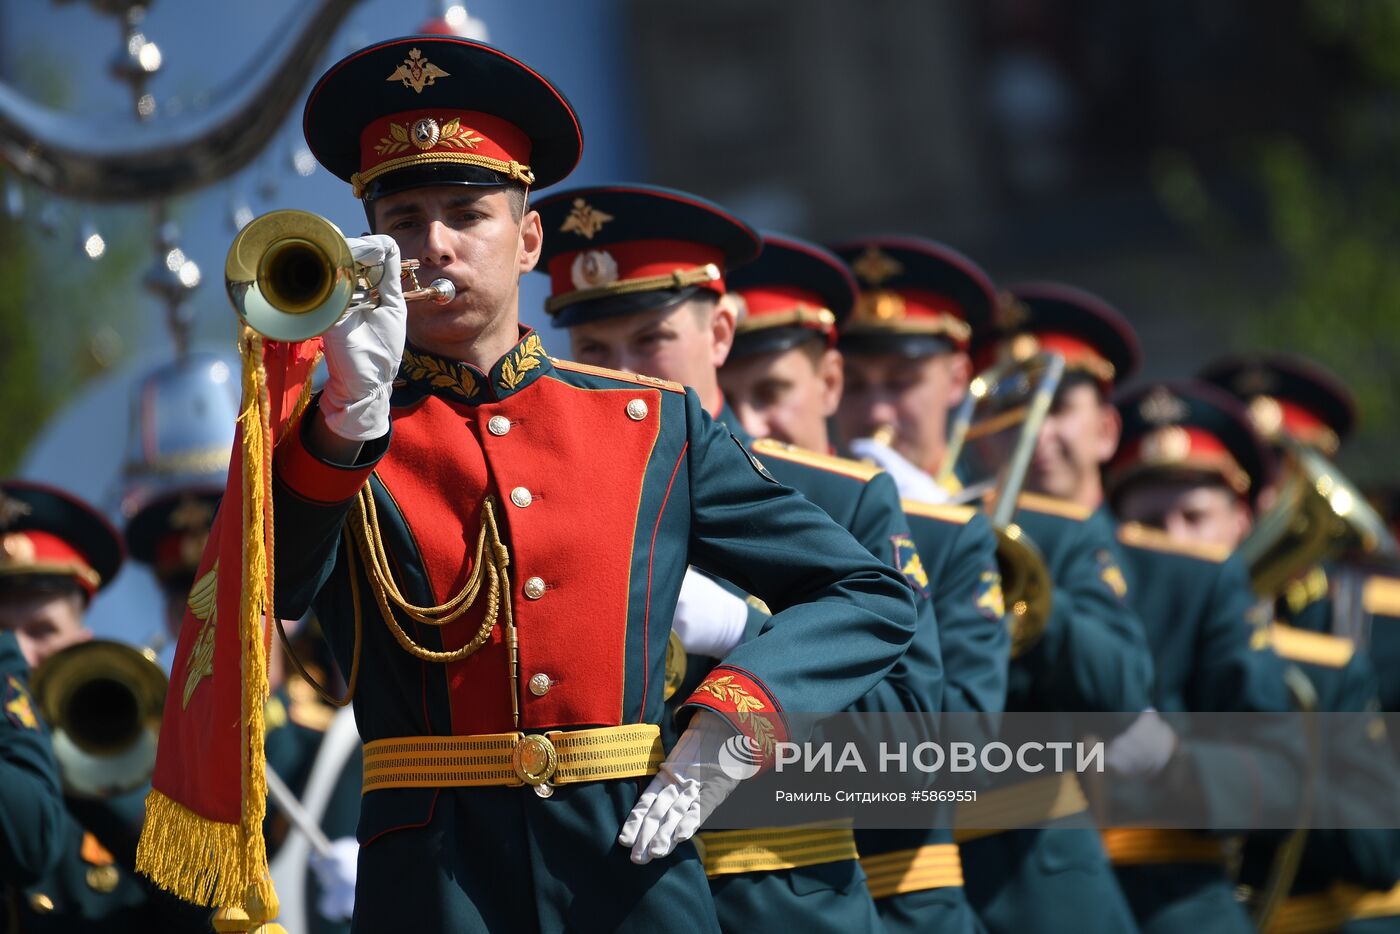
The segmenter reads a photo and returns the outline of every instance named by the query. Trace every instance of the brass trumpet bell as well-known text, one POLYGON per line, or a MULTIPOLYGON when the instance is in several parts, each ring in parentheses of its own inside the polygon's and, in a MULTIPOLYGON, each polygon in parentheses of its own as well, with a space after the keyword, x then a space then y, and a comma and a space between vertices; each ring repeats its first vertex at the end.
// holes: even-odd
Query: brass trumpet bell
POLYGON ((305 340, 325 332, 349 306, 356 288, 357 267, 345 238, 334 224, 314 214, 297 210, 276 210, 249 222, 235 238, 226 256, 225 277, 227 292, 240 318, 255 331, 271 339, 287 341, 305 340))
MULTIPOLYGON (((290 342, 310 339, 328 330, 354 301, 373 301, 384 272, 384 265, 357 263, 343 235, 333 223, 315 214, 298 210, 276 210, 253 220, 235 237, 226 258, 225 286, 238 315, 248 326, 267 338, 290 342)), ((442 305, 452 301, 457 292, 452 281, 442 277, 421 288, 417 279, 418 259, 402 259, 399 273, 408 280, 403 296, 404 302, 429 301, 442 305)))
POLYGON ((169 680, 150 655, 124 644, 108 640, 94 640, 64 649, 44 661, 34 672, 31 684, 33 695, 53 734, 53 747, 67 793, 85 797, 106 797, 137 789, 150 780, 154 768, 157 740, 169 680))

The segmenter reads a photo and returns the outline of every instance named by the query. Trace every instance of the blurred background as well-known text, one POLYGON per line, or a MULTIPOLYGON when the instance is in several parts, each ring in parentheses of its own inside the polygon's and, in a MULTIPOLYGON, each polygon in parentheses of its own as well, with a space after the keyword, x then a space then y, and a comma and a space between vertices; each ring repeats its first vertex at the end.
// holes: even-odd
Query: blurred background
MULTIPOLYGON (((925 0, 806 0, 710 0, 702 4, 609 0, 444 3, 439 0, 345 0, 327 22, 330 40, 310 75, 368 41, 419 31, 426 23, 496 43, 550 75, 578 107, 586 135, 584 161, 570 182, 637 179, 684 188, 722 202, 753 223, 825 241, 874 231, 930 235, 967 252, 1003 284, 1034 277, 1064 280, 1105 296, 1136 324, 1146 352, 1145 378, 1185 375, 1227 350, 1282 349, 1304 352, 1341 373, 1361 400, 1361 427, 1340 461, 1363 484, 1393 479, 1400 400, 1400 4, 1367 0, 925 0)), ((274 207, 298 207, 326 215, 351 235, 364 229, 363 213, 344 185, 317 167, 300 142, 301 88, 278 130, 247 167, 198 190, 165 199, 116 203, 49 190, 15 169, 24 153, 0 161, 0 469, 66 485, 117 514, 134 377, 175 354, 171 320, 189 332, 189 345, 232 354, 235 320, 222 287, 223 256, 239 224, 274 207)), ((273 1, 0 0, 0 112, 16 99, 44 110, 72 146, 94 148, 134 127, 162 140, 238 95, 289 18, 289 4, 273 1)), ((155 626, 153 587, 131 568, 93 610, 97 631, 140 640, 155 626)), ((528 277, 521 310, 549 338, 542 277, 528 277)))

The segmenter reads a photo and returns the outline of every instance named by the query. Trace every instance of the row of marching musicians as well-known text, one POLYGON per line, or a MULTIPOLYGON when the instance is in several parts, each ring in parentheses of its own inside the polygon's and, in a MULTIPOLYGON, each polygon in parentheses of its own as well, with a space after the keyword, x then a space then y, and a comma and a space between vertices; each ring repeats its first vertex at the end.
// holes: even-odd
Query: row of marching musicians
MULTIPOLYGON (((571 108, 535 70, 475 42, 421 38, 380 44, 334 67, 312 93, 306 121, 313 152, 356 189, 379 236, 351 241, 355 254, 395 265, 401 252, 454 282, 458 299, 408 310, 390 275, 323 337, 330 379, 274 454, 279 616, 300 615, 313 601, 336 659, 277 693, 265 711, 268 763, 307 799, 336 799, 339 768, 276 763, 280 728, 326 729, 331 669, 359 673, 363 776, 356 844, 308 826, 329 914, 354 914, 356 930, 724 929, 1106 931, 1382 929, 1400 915, 1395 832, 1251 838, 1236 858, 1226 837, 1187 831, 1095 828, 1086 791, 1071 774, 995 788, 945 822, 966 830, 704 829, 704 821, 737 783, 716 765, 732 721, 766 752, 785 734, 783 711, 1127 711, 1137 718, 1108 745, 1108 767, 1122 774, 1199 784, 1219 827, 1295 777, 1284 751, 1221 749, 1177 735, 1155 711, 1395 710, 1399 636, 1400 582, 1355 563, 1358 551, 1384 556, 1390 535, 1328 460, 1351 428, 1349 393, 1312 365, 1273 356, 1215 362, 1193 380, 1127 389, 1142 354, 1129 322, 1100 298, 1061 284, 996 287, 974 262, 938 242, 882 236, 826 247, 755 230, 720 206, 683 192, 632 184, 530 194, 569 174, 582 143, 571 108), (552 282, 546 311, 567 336, 570 361, 546 355, 540 335, 516 325, 519 276, 537 265, 552 282), (1027 373, 1038 396, 1008 402, 997 390, 1027 373), (992 461, 990 480, 963 469, 964 457, 992 461)), ((18 655, 5 701, 23 805, 4 808, 23 931, 128 883, 138 813, 113 832, 84 817, 67 767, 63 800, 18 655)), ((121 546, 95 513, 56 491, 9 482, 2 502, 6 621, 33 662, 42 662, 43 632, 77 625, 87 598, 116 572, 121 546)), ((187 560, 169 592, 185 627, 166 724, 215 688, 198 650, 215 580, 187 560)), ((131 550, 160 570, 198 524, 176 495, 158 532, 131 550)), ((163 867, 157 857, 141 867, 187 899, 209 901, 200 866, 163 867)), ((80 747, 78 721, 54 710, 53 753, 80 747)), ((157 782, 161 822, 180 812, 157 782)), ((32 687, 46 711, 46 673, 32 687)), ((307 822, 286 797, 282 817, 307 822)), ((1374 755, 1393 755, 1379 731, 1374 755)))
MULTIPOLYGON (((1287 708, 1285 664, 1304 671, 1322 711, 1400 707, 1400 581, 1349 561, 1375 532, 1302 495, 1329 475, 1345 483, 1329 462, 1355 419, 1350 394, 1335 377, 1297 357, 1259 356, 1212 363, 1197 380, 1151 384, 1114 396, 1141 356, 1128 321, 1098 298, 1072 288, 1037 283, 999 293, 967 258, 928 240, 877 238, 828 249, 770 233, 756 259, 726 271, 727 291, 569 324, 573 355, 581 361, 686 381, 777 478, 799 489, 899 567, 935 610, 937 645, 912 647, 898 671, 856 709, 930 709, 940 658, 946 711, 1071 709, 1245 711, 1287 708), (946 472, 950 418, 961 408, 978 361, 1032 361, 1048 351, 1067 364, 1034 445, 1014 523, 1040 548, 1053 593, 1006 619, 995 527, 974 507, 957 504, 957 472, 946 472), (1277 532, 1249 537, 1257 515, 1267 524, 1327 528, 1314 550, 1277 532), (831 421, 862 461, 832 457, 831 421), (1251 591, 1274 595, 1275 615, 1260 619, 1251 591)), ((8 881, 24 891, 14 902, 21 930, 60 929, 71 922, 162 917, 162 929, 205 929, 207 913, 154 894, 130 872, 164 680, 139 652, 84 640, 83 606, 117 572, 122 546, 97 512, 55 489, 9 481, 1 502, 6 688, 8 881), (56 778, 41 736, 40 709, 50 713, 66 797, 60 810, 39 792, 56 778), (36 847, 54 833, 63 856, 41 873, 36 847), (27 690, 24 666, 40 671, 27 690)), ((1273 864, 1278 835, 1257 834, 1233 867, 1227 838, 1183 831, 1113 829, 1101 835, 1078 826, 1088 799, 998 788, 1025 801, 1024 824, 1054 821, 1049 829, 998 832, 799 830, 703 832, 705 865, 723 925, 771 911, 813 910, 850 926, 964 930, 1065 927, 1116 912, 1121 929, 1184 930, 1187 924, 1249 930, 1273 864)), ((1351 831, 1313 833, 1287 899, 1270 905, 1271 930, 1366 930, 1398 915, 1392 849, 1351 831)), ((193 577, 220 491, 216 475, 132 489, 137 506, 124 536, 132 555, 153 570, 171 602, 171 626, 200 593, 193 577)), ((171 413, 152 426, 164 459, 228 445, 233 410, 218 359, 198 355, 155 373, 140 387, 145 409, 171 413), (204 414, 184 418, 177 401, 204 414)), ((634 188, 573 191, 538 206, 566 232, 584 211, 639 219, 615 241, 665 241, 705 219, 733 241, 703 245, 757 254, 758 242, 737 219, 700 199, 634 188)), ((672 658, 672 678, 693 682, 763 620, 764 610, 697 574, 683 588, 674 630, 689 659, 672 658)), ((278 653, 267 712, 269 765, 302 792, 333 711, 278 653)), ((1111 749, 1110 765, 1137 773, 1203 768, 1163 722, 1147 716, 1111 749)), ((317 794, 331 838, 352 836, 359 790, 340 778, 357 770, 358 750, 345 750, 317 794)), ((341 901, 323 901, 324 915, 348 918, 355 844, 336 838, 328 875, 341 901)), ((1215 790, 1226 810, 1261 792, 1248 781, 1215 790)), ((268 841, 282 842, 288 817, 274 805, 268 841)), ((321 679, 335 667, 322 659, 310 674, 321 679)), ((590 250, 614 242, 594 231, 590 250)))

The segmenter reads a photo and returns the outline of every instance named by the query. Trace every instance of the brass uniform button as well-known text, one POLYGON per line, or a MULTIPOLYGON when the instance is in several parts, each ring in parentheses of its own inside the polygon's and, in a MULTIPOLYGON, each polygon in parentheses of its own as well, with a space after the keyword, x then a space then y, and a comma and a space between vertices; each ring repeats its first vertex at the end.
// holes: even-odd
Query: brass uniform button
POLYGON ((526 597, 531 600, 536 600, 544 595, 546 588, 545 582, 539 576, 532 576, 525 581, 523 590, 526 597))
POLYGON ((640 421, 646 418, 649 410, 647 405, 642 399, 633 399, 627 403, 626 409, 626 413, 629 418, 635 421, 640 421))
POLYGON ((526 508, 532 503, 533 499, 531 492, 526 488, 522 486, 512 489, 510 496, 511 500, 517 507, 526 508))
POLYGON ((488 431, 492 434, 498 436, 504 436, 509 432, 512 426, 510 420, 503 416, 498 415, 490 418, 488 422, 488 431))
POLYGON ((537 696, 543 696, 547 694, 553 685, 551 678, 546 673, 537 673, 530 678, 528 683, 531 693, 537 696))
POLYGON ((52 912, 55 907, 51 898, 45 894, 41 893, 32 893, 28 899, 31 910, 37 914, 47 914, 52 912))
POLYGON ((116 888, 119 880, 119 873, 116 866, 112 865, 90 866, 86 872, 86 881, 89 887, 99 893, 110 893, 116 888))

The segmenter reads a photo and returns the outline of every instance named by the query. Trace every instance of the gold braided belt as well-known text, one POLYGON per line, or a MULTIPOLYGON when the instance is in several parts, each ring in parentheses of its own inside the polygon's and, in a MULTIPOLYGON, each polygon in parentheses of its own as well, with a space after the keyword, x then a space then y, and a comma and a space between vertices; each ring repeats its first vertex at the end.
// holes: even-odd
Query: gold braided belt
POLYGON ((1102 831, 1102 839, 1107 855, 1112 863, 1119 866, 1142 865, 1157 865, 1175 863, 1224 863, 1226 856, 1223 841, 1200 832, 1169 829, 1123 828, 1112 828, 1102 831))
POLYGON ((1400 883, 1389 890, 1368 890, 1345 884, 1336 884, 1331 889, 1313 894, 1292 896, 1285 900, 1268 926, 1266 934, 1321 934, 1341 929, 1347 922, 1400 916, 1400 883))
POLYGON ((391 788, 433 788, 561 784, 648 776, 656 773, 664 757, 659 728, 653 724, 632 724, 620 726, 529 734, 514 732, 465 736, 423 736, 373 740, 364 746, 362 793, 391 788))
POLYGON ((860 857, 861 866, 867 877, 867 884, 872 898, 880 899, 902 894, 940 888, 961 887, 964 883, 959 850, 956 844, 931 844, 925 846, 860 857))
POLYGON ((1030 828, 1087 811, 1089 803, 1075 774, 1066 772, 983 792, 976 801, 959 804, 956 813, 955 840, 960 843, 1013 829, 1030 828))
POLYGON ((769 872, 854 859, 858 858, 851 822, 847 819, 781 828, 764 828, 700 833, 695 840, 708 877, 753 872, 769 872))

